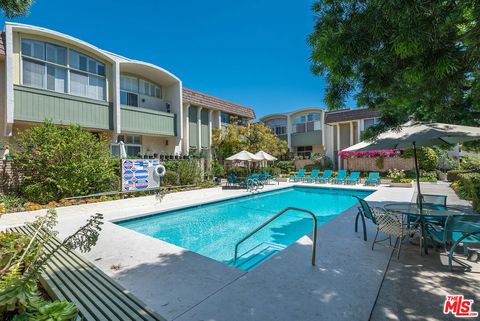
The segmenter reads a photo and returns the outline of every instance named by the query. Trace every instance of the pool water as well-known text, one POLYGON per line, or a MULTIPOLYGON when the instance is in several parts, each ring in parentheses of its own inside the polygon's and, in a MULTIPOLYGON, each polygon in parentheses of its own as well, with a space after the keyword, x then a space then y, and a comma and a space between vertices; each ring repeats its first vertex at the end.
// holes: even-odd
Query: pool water
MULTIPOLYGON (((353 195, 364 198, 374 191, 364 190, 296 186, 271 192, 261 193, 213 203, 117 222, 118 225, 167 242, 230 265, 234 265, 233 260, 236 243, 257 227, 276 214, 287 207, 296 207, 312 211, 318 219, 318 227, 357 203, 353 195)), ((294 211, 289 211, 279 217, 239 246, 238 260, 234 266, 249 271, 296 241, 303 236, 311 232, 313 228, 312 218, 308 214, 294 211)))

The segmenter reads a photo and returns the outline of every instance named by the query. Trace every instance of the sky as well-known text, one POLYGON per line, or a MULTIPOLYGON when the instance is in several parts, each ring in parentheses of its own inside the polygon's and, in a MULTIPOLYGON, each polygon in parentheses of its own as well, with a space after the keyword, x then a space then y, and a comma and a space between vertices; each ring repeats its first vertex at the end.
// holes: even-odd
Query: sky
POLYGON ((130 58, 153 63, 173 73, 182 80, 183 86, 243 105, 253 107, 258 118, 271 113, 285 112, 306 107, 324 107, 325 79, 313 75, 310 70, 308 36, 313 30, 314 16, 311 10, 312 0, 245 0, 241 1, 223 0, 194 1, 190 0, 143 0, 139 1, 113 0, 80 1, 62 0, 36 0, 27 17, 12 19, 7 21, 31 24, 55 30, 78 38, 101 48, 130 58))

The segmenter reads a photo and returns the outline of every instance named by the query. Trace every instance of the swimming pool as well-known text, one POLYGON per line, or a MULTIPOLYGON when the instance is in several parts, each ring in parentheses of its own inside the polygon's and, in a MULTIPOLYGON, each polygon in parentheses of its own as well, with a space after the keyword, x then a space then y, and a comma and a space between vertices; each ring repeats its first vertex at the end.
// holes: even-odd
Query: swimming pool
MULTIPOLYGON (((233 261, 235 244, 246 235, 277 213, 287 207, 297 207, 312 211, 317 217, 319 226, 323 224, 352 206, 357 202, 353 195, 364 198, 374 191, 368 190, 297 186, 269 192, 255 194, 224 201, 217 202, 116 222, 118 225, 167 242, 233 266, 233 261)), ((249 271, 312 231, 312 218, 304 213, 290 211, 279 217, 242 244, 239 249, 239 257, 235 266, 244 270, 249 271)))

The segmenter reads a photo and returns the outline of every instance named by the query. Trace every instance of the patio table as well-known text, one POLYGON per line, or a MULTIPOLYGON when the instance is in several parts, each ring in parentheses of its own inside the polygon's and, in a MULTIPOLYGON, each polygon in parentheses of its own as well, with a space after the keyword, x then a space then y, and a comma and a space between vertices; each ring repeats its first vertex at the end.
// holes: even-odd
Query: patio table
POLYGON ((415 223, 420 222, 421 227, 420 234, 420 247, 423 244, 425 254, 428 254, 428 248, 427 243, 425 238, 426 232, 424 223, 429 221, 429 218, 442 218, 446 219, 448 216, 455 215, 465 215, 465 213, 460 210, 450 206, 443 206, 427 204, 423 204, 423 215, 420 214, 420 209, 417 203, 396 203, 392 204, 388 204, 384 206, 384 209, 388 211, 399 213, 416 218, 415 223))

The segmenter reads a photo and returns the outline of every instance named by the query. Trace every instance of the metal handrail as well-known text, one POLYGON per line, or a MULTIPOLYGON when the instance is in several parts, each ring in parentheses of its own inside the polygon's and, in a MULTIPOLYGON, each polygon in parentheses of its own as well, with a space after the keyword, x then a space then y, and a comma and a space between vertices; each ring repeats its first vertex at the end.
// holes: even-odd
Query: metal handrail
POLYGON ((315 266, 316 251, 317 231, 317 219, 315 215, 311 211, 294 207, 288 207, 283 210, 272 217, 254 230, 246 236, 236 243, 235 248, 234 261, 234 265, 236 264, 238 253, 238 249, 239 245, 256 233, 264 227, 286 212, 292 210, 306 213, 312 216, 314 224, 313 234, 314 233, 312 248, 312 265, 315 266))

